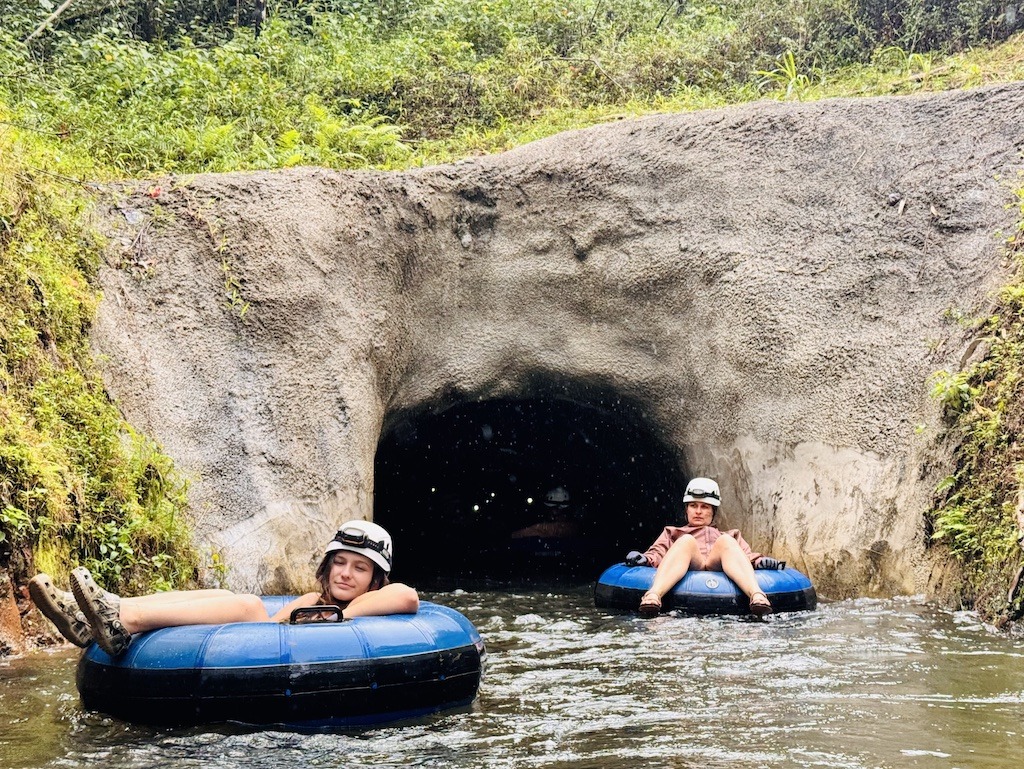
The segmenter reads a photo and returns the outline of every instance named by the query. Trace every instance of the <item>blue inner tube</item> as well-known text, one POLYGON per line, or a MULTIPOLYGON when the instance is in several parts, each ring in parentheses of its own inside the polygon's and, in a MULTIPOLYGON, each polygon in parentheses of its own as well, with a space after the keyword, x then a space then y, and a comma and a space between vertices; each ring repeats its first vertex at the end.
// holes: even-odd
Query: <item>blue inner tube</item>
MULTIPOLYGON (((749 613, 749 600, 722 571, 689 571, 663 599, 663 608, 696 615, 744 615, 749 613)), ((600 576, 595 587, 595 605, 602 608, 616 608, 636 611, 643 595, 651 586, 656 570, 648 566, 630 566, 620 563, 607 568, 600 576)), ((791 612, 815 609, 817 602, 816 592, 809 579, 796 569, 788 568, 782 570, 755 570, 755 575, 762 590, 768 596, 775 612, 791 612)))
MULTIPOLYGON (((291 625, 271 622, 181 626, 138 634, 125 654, 115 661, 95 644, 88 646, 79 663, 76 682, 84 707, 135 723, 170 726, 233 722, 282 725, 295 728, 345 728, 384 723, 470 705, 478 693, 486 651, 479 633, 466 617, 451 608, 423 601, 417 614, 356 618, 352 620, 291 625)), ((293 598, 281 596, 262 599, 271 615, 293 598)))

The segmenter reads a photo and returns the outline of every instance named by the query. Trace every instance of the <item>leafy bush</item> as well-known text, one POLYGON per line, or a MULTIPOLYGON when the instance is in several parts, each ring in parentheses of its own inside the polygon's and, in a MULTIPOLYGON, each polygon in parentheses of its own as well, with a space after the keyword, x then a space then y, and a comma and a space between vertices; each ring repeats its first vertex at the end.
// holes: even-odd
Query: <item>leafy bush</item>
POLYGON ((255 1, 199 3, 194 0, 83 0, 55 28, 26 45, 19 42, 52 5, 42 2, 31 14, 22 3, 0 0, 0 17, 16 19, 0 33, 0 58, 21 76, 7 82, 19 117, 53 131, 67 131, 74 148, 125 174, 253 169, 307 163, 338 167, 401 167, 414 158, 414 143, 527 122, 545 111, 681 99, 705 102, 723 93, 748 98, 780 86, 790 96, 812 95, 827 70, 872 59, 881 45, 913 55, 926 46, 950 49, 1010 32, 1000 2, 989 0, 931 3, 920 0, 583 0, 293 0, 270 3, 271 19, 258 36, 241 22, 255 1))
POLYGON ((804 60, 829 68, 870 61, 875 51, 890 46, 912 53, 933 52, 949 53, 962 50, 973 44, 1003 40, 1024 24, 1024 14, 1007 17, 1005 0, 962 0, 951 2, 940 0, 780 0, 774 3, 763 3, 750 0, 720 0, 730 17, 738 19, 737 34, 729 43, 737 50, 755 58, 755 68, 768 69, 768 63, 789 52, 804 60))
MULTIPOLYGON (((235 26, 252 25, 266 3, 262 0, 78 0, 53 22, 52 28, 84 36, 98 33, 125 36, 148 42, 167 41, 186 35, 213 43, 219 43, 229 39, 235 26)), ((34 3, 23 0, 0 0, 0 23, 20 39, 24 39, 49 17, 61 3, 54 0, 38 0, 34 3)), ((48 45, 44 38, 40 45, 48 45)))

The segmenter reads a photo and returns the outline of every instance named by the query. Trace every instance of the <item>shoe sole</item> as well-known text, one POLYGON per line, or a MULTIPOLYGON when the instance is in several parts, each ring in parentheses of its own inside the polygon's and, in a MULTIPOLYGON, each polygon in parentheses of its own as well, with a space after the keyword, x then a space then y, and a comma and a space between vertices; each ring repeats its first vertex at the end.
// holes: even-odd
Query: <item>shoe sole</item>
MULTIPOLYGON (((645 602, 642 600, 638 610, 639 615, 644 618, 652 618, 657 616, 662 610, 662 603, 655 603, 645 602)), ((647 594, 644 595, 645 599, 647 594)))
POLYGON ((105 592, 95 582, 86 569, 80 567, 72 571, 71 578, 72 591, 81 609, 93 632, 94 641, 113 658, 121 656, 131 643, 131 636, 124 628, 119 619, 104 616, 110 609, 102 603, 105 592))
POLYGON ((64 606, 66 602, 61 600, 54 585, 47 575, 40 574, 32 578, 28 585, 30 597, 39 610, 56 628, 63 638, 79 647, 84 648, 93 642, 92 635, 87 621, 76 605, 64 606), (73 610, 78 617, 70 615, 73 610))

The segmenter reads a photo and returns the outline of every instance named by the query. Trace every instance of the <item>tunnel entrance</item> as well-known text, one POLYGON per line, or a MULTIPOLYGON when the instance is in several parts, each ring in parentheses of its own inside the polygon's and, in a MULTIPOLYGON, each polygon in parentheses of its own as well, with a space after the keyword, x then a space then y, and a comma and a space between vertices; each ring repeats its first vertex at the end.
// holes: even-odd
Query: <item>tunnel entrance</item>
POLYGON ((395 578, 421 586, 445 588, 470 583, 584 582, 594 580, 604 567, 623 557, 631 549, 645 549, 666 523, 677 522, 684 480, 672 454, 637 412, 615 399, 598 405, 543 398, 462 403, 441 412, 404 415, 385 429, 375 457, 375 520, 391 531, 397 544, 395 578))

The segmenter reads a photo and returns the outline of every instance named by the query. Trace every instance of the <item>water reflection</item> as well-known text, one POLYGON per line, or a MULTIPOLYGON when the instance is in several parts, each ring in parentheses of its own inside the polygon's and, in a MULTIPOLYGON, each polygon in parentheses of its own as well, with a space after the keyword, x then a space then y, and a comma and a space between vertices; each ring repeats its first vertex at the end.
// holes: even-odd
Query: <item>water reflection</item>
POLYGON ((155 730, 125 725, 79 709, 73 682, 75 652, 37 654, 0 666, 0 767, 182 768, 188 767, 536 767, 842 767, 876 769, 883 767, 1002 768, 1014 764, 1024 715, 1024 643, 987 630, 971 614, 940 612, 911 600, 830 602, 812 613, 777 616, 762 624, 738 618, 688 618, 666 615, 650 621, 594 610, 589 586, 572 590, 426 594, 427 598, 456 607, 472 619, 488 642, 489 660, 479 701, 470 712, 438 716, 413 724, 351 734, 297 734, 227 726, 200 730, 155 730))

